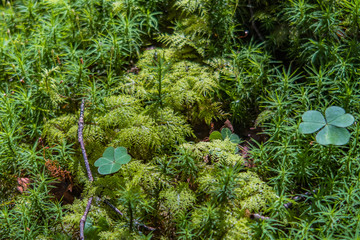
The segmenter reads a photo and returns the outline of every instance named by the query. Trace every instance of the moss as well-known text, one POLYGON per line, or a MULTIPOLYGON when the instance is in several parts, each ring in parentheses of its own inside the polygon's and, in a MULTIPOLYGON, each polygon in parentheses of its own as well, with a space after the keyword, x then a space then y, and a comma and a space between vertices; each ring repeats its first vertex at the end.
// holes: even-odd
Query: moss
POLYGON ((170 48, 165 49, 160 48, 154 49, 153 49, 142 52, 144 53, 140 56, 139 60, 136 65, 141 71, 144 71, 143 74, 149 73, 149 69, 148 67, 153 65, 154 63, 154 59, 155 55, 160 56, 165 56, 163 57, 169 61, 170 61, 174 62, 178 60, 175 55, 175 50, 170 48))
POLYGON ((159 196, 163 203, 163 207, 172 214, 176 216, 179 212, 181 212, 185 211, 189 208, 192 207, 196 200, 196 197, 194 192, 190 190, 188 184, 182 184, 176 188, 172 187, 165 189, 164 190, 160 192, 159 196))
POLYGON ((237 144, 233 143, 228 139, 223 140, 216 140, 209 142, 200 142, 196 144, 186 143, 179 147, 189 150, 193 153, 195 157, 206 162, 212 163, 216 165, 217 164, 233 165, 236 163, 241 163, 245 160, 239 155, 235 154, 237 151, 237 144))
MULTIPOLYGON (((265 210, 268 204, 276 198, 274 190, 261 180, 258 175, 245 168, 234 176, 234 191, 235 195, 233 199, 228 199, 228 202, 220 209, 213 208, 208 202, 195 210, 192 215, 192 221, 195 226, 205 224, 203 218, 208 214, 213 214, 214 219, 211 219, 217 227, 224 225, 227 230, 222 239, 251 239, 251 230, 249 226, 251 223, 246 212, 255 213, 265 210), (223 217, 217 218, 222 215, 223 217)), ((200 142, 196 144, 187 143, 180 146, 192 152, 199 161, 203 161, 207 160, 208 164, 203 167, 200 171, 196 182, 198 187, 197 192, 200 195, 204 195, 210 197, 217 192, 220 183, 219 174, 225 166, 232 167, 235 163, 242 164, 243 160, 241 156, 235 153, 237 145, 227 139, 223 141, 219 140, 215 140, 211 142, 200 142)), ((221 235, 222 227, 213 230, 215 235, 221 235)))
POLYGON ((142 125, 144 126, 135 126, 123 129, 119 131, 115 138, 110 145, 115 147, 116 146, 122 146, 127 148, 130 155, 137 159, 150 159, 153 153, 160 148, 160 139, 157 133, 156 134, 156 129, 152 126, 142 125))
POLYGON ((128 148, 130 154, 135 158, 139 159, 150 160, 155 153, 166 149, 173 148, 179 143, 185 142, 185 138, 189 136, 194 136, 191 128, 181 116, 177 116, 171 109, 164 109, 157 112, 156 120, 150 117, 139 115, 137 119, 132 122, 133 126, 119 130, 113 141, 110 144, 114 146, 123 146, 128 148))
MULTIPOLYGON (((87 154, 90 162, 92 165, 95 161, 95 160, 102 156, 103 151, 104 151, 106 140, 107 137, 104 130, 102 130, 100 126, 94 125, 86 125, 84 126, 83 135, 84 143, 86 146, 87 154)), ((77 141, 78 133, 78 125, 76 124, 70 128, 66 135, 67 135, 68 139, 69 139, 75 142, 77 141)))
POLYGON ((237 197, 235 203, 238 208, 242 210, 242 212, 246 209, 252 212, 258 212, 262 209, 265 209, 268 203, 276 198, 276 195, 273 189, 260 179, 255 173, 249 171, 240 173, 238 179, 239 187, 236 192, 237 197))
POLYGON ((252 222, 248 219, 250 218, 243 217, 239 218, 235 217, 231 214, 227 217, 226 224, 227 224, 229 230, 224 238, 224 240, 248 240, 253 239, 252 234, 252 232, 249 226, 252 222))
POLYGON ((53 143, 61 143, 66 137, 66 132, 68 132, 71 127, 77 122, 77 117, 73 114, 66 114, 68 115, 63 115, 57 118, 55 118, 45 123, 45 124, 43 128, 43 135, 47 140, 48 142, 53 143))
POLYGON ((161 57, 164 61, 164 65, 169 66, 169 70, 161 75, 161 97, 164 104, 175 111, 184 114, 192 123, 199 123, 204 121, 210 125, 211 119, 217 119, 223 117, 224 115, 219 102, 214 101, 215 90, 219 88, 219 77, 212 68, 199 63, 176 58, 172 49, 155 49, 144 52, 138 61, 137 66, 140 70, 138 74, 129 74, 124 78, 124 82, 120 88, 125 92, 133 95, 150 103, 154 101, 154 96, 157 96, 159 80, 156 69, 156 59, 161 57))

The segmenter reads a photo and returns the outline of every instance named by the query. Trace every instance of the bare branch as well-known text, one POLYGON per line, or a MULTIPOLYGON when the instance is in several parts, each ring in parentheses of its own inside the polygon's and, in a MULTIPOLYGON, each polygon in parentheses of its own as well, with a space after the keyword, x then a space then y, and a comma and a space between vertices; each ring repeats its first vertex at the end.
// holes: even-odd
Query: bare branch
POLYGON ((83 240, 84 240, 84 228, 88 212, 89 212, 93 198, 94 197, 90 197, 88 200, 88 202, 84 213, 80 221, 80 239, 83 240))
MULTIPOLYGON (((306 192, 303 194, 298 195, 293 197, 292 200, 295 201, 302 201, 306 200, 306 198, 312 195, 318 191, 316 190, 314 190, 310 192, 306 192)), ((289 208, 293 206, 293 202, 287 202, 289 203, 285 203, 284 206, 285 208, 289 208)))
POLYGON ((84 119, 84 115, 85 101, 83 98, 82 101, 80 111, 80 116, 78 126, 78 140, 80 144, 84 160, 88 176, 89 181, 92 182, 93 180, 92 172, 91 171, 88 160, 84 143, 83 138, 84 119))
MULTIPOLYGON (((87 172, 89 181, 92 182, 93 180, 92 172, 91 171, 88 160, 84 143, 83 138, 84 119, 84 115, 85 101, 83 98, 82 101, 80 109, 80 115, 78 125, 78 140, 80 144, 87 172)), ((80 221, 80 240, 84 240, 84 228, 88 212, 89 212, 93 198, 94 197, 89 197, 87 205, 85 211, 80 221)))
POLYGON ((255 22, 253 18, 254 16, 253 7, 251 3, 251 0, 248 0, 248 6, 250 10, 251 17, 250 19, 252 27, 255 31, 260 39, 263 41, 264 41, 264 37, 263 37, 255 24, 255 22))
MULTIPOLYGON (((140 223, 139 223, 135 218, 133 222, 134 222, 136 226, 137 224, 137 226, 142 227, 150 231, 152 231, 156 230, 156 228, 150 227, 144 224, 140 223)), ((116 212, 122 216, 125 217, 123 213, 113 205, 107 200, 105 199, 103 202, 107 204, 110 207, 116 212)))
POLYGON ((105 199, 103 202, 113 209, 113 210, 122 216, 124 216, 122 212, 113 205, 107 200, 105 199))
POLYGON ((271 218, 264 216, 263 216, 259 214, 251 214, 250 217, 251 219, 262 220, 267 220, 271 218))

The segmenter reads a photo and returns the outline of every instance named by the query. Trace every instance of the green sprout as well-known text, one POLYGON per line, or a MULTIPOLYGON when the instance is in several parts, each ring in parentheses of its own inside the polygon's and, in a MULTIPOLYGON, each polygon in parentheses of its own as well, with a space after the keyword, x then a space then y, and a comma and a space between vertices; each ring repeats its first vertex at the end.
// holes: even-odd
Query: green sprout
POLYGON ((209 139, 212 140, 218 139, 223 140, 225 140, 227 137, 233 143, 239 144, 241 141, 238 135, 231 132, 232 131, 228 128, 223 128, 221 132, 221 133, 218 131, 214 131, 210 134, 209 139))
POLYGON ((350 134, 346 128, 351 125, 354 121, 354 117, 350 114, 346 114, 344 109, 336 106, 332 106, 327 108, 325 112, 325 117, 318 111, 313 111, 313 110, 305 112, 302 117, 303 122, 299 125, 299 131, 304 134, 308 134, 313 133, 321 129, 316 136, 316 140, 319 144, 326 145, 330 144, 337 145, 343 145, 348 143, 350 138, 350 134))
POLYGON ((97 160, 94 164, 97 167, 99 167, 98 172, 103 175, 111 174, 116 172, 122 167, 120 166, 127 163, 131 160, 131 156, 127 153, 127 149, 123 147, 119 147, 115 149, 112 147, 108 147, 104 152, 102 157, 97 160))

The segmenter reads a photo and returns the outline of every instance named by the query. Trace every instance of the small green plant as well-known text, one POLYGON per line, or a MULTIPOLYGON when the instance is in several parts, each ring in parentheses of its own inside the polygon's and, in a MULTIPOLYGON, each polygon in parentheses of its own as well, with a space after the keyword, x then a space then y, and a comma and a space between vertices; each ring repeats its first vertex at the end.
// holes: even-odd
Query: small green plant
POLYGON ((316 140, 319 144, 326 145, 330 144, 337 145, 342 145, 347 144, 350 138, 350 134, 346 128, 351 125, 354 121, 354 117, 350 114, 345 114, 345 111, 342 107, 332 106, 327 108, 325 112, 325 117, 318 111, 311 110, 304 113, 302 117, 303 122, 299 125, 299 130, 301 133, 308 134, 313 133, 321 129, 316 136, 316 140))
POLYGON ((115 148, 111 147, 108 147, 104 152, 102 157, 97 160, 94 164, 98 168, 98 172, 103 175, 111 174, 116 172, 122 167, 120 166, 127 163, 131 160, 131 156, 127 154, 127 152, 126 148, 122 147, 115 148))
POLYGON ((225 140, 227 137, 233 143, 239 144, 241 141, 238 135, 231 132, 232 131, 228 128, 224 128, 221 130, 221 134, 219 131, 214 131, 210 134, 209 139, 212 140, 218 139, 223 140, 225 140))

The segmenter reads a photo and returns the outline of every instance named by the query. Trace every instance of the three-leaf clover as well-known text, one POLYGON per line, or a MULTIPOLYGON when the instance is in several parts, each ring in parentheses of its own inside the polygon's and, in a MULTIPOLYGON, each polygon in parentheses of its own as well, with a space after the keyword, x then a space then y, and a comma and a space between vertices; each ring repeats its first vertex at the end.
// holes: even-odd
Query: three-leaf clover
POLYGON ((321 129, 316 136, 316 140, 319 144, 326 145, 330 144, 337 145, 342 145, 347 144, 350 138, 350 134, 346 128, 351 125, 354 121, 354 117, 350 114, 345 114, 345 111, 342 107, 332 106, 327 108, 325 112, 325 117, 318 111, 313 111, 313 110, 305 112, 302 117, 303 122, 299 125, 299 130, 301 133, 308 134, 313 133, 321 129))
POLYGON ((123 147, 119 147, 115 149, 113 148, 115 147, 108 147, 104 152, 102 157, 97 160, 94 164, 98 168, 98 172, 103 175, 110 174, 117 172, 121 167, 121 165, 128 163, 131 159, 131 156, 127 154, 127 149, 123 147))
POLYGON ((228 137, 231 142, 238 144, 241 142, 239 136, 236 134, 232 133, 230 129, 228 128, 223 128, 221 132, 221 133, 218 131, 214 131, 210 134, 209 139, 212 140, 218 139, 223 140, 227 139, 228 137))

